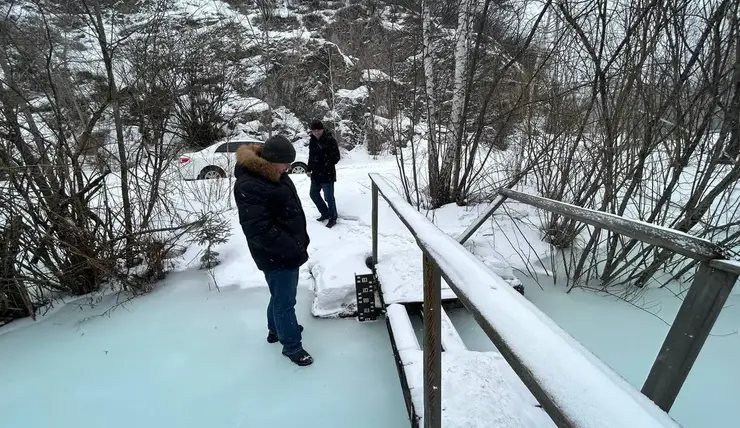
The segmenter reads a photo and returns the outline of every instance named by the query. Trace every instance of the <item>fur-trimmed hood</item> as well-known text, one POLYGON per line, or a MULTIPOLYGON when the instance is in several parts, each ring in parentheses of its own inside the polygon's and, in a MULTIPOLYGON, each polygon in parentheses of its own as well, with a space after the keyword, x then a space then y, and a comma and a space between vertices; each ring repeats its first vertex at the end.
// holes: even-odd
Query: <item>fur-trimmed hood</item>
POLYGON ((261 157, 262 151, 263 149, 261 145, 243 145, 236 150, 236 157, 237 165, 244 167, 247 171, 261 176, 273 182, 278 183, 280 182, 281 174, 276 170, 272 164, 261 157))
POLYGON ((236 154, 235 174, 237 178, 233 188, 233 195, 238 211, 239 222, 246 239, 249 251, 258 269, 262 271, 270 271, 278 269, 297 269, 309 260, 307 249, 310 243, 305 216, 300 198, 290 177, 286 174, 279 174, 274 165, 262 158, 263 151, 261 145, 253 146, 245 146, 238 147, 236 154))

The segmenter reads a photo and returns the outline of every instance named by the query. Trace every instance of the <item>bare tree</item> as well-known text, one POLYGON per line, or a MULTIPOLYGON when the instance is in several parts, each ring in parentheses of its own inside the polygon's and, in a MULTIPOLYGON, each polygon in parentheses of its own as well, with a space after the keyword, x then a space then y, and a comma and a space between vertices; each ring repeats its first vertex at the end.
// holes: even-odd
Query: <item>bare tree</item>
POLYGON ((471 192, 486 175, 482 173, 495 147, 504 147, 510 134, 520 120, 533 84, 540 78, 531 73, 528 78, 521 65, 523 59, 529 52, 537 30, 550 5, 546 3, 529 28, 506 26, 522 20, 522 11, 503 3, 495 3, 497 11, 491 11, 494 4, 490 0, 478 5, 464 1, 458 5, 455 47, 451 54, 454 59, 451 75, 437 57, 441 55, 443 37, 432 11, 435 5, 428 2, 421 3, 421 21, 423 40, 426 118, 428 127, 428 165, 430 206, 436 207, 451 202, 464 204, 469 202, 471 192), (507 35, 522 38, 520 43, 512 47, 493 36, 507 35), (444 102, 449 93, 452 102, 444 102))
MULTIPOLYGON (((625 215, 717 240, 731 248, 737 243, 738 199, 733 197, 740 173, 740 164, 730 156, 737 148, 738 100, 738 4, 730 1, 638 1, 610 8, 604 0, 575 4, 559 3, 554 18, 558 48, 549 60, 554 69, 552 91, 557 93, 545 108, 548 136, 559 148, 536 173, 536 184, 545 196, 621 215, 625 215)), ((571 286, 589 284, 593 279, 605 284, 625 283, 641 287, 664 270, 668 279, 680 279, 694 267, 667 252, 553 215, 546 215, 545 235, 559 249, 574 248, 566 265, 571 286)))
MULTIPOLYGON (((105 31, 110 28, 99 5, 83 2, 59 13, 39 2, 19 13, 11 5, 2 23, 3 30, 0 37, 0 63, 3 73, 0 83, 0 167, 7 181, 0 191, 0 221, 3 225, 2 278, 0 282, 1 310, 17 317, 19 308, 32 313, 37 306, 65 294, 84 295, 109 286, 132 291, 146 291, 152 283, 165 275, 167 251, 190 229, 203 223, 202 219, 185 219, 173 200, 166 198, 167 173, 166 124, 172 100, 170 87, 141 85, 146 79, 142 70, 142 80, 129 82, 140 90, 137 96, 153 101, 160 92, 162 102, 144 112, 138 103, 140 136, 124 123, 124 111, 137 107, 136 101, 126 106, 130 91, 121 89, 115 69, 130 66, 119 54, 129 39, 150 47, 155 41, 144 31, 157 27, 166 3, 152 4, 151 22, 139 31, 120 32, 116 41, 105 31), (73 57, 84 49, 97 49, 103 60, 89 63, 85 73, 72 73, 73 57), (96 42, 82 47, 68 35, 57 30, 50 22, 63 20, 77 31, 86 32, 96 42), (95 167, 90 165, 91 153, 106 151, 107 135, 111 128, 115 134, 112 153, 95 167)), ((157 74, 150 69, 147 78, 157 74)))

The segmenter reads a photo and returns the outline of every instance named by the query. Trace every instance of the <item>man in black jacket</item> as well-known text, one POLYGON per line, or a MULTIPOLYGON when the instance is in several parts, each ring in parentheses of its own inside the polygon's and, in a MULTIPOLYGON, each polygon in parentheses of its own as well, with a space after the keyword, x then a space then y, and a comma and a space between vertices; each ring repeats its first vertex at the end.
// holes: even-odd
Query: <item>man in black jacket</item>
POLYGON ((336 180, 336 172, 335 165, 340 161, 340 154, 337 142, 329 132, 325 131, 322 122, 318 120, 313 120, 310 126, 312 135, 309 144, 309 151, 308 168, 311 178, 310 196, 322 216, 316 220, 321 221, 328 220, 327 227, 331 228, 336 225, 337 217, 337 212, 334 194, 334 184, 336 180), (320 192, 323 192, 324 198, 322 199, 320 192))
POLYGON ((293 146, 284 136, 273 136, 262 145, 243 145, 236 151, 236 158, 234 194, 240 222, 251 254, 258 268, 264 272, 271 296, 267 309, 268 343, 280 342, 283 346, 282 353, 301 366, 310 365, 314 360, 302 347, 302 327, 298 324, 295 312, 296 296, 300 268, 308 259, 307 249, 310 241, 306 228, 306 220, 301 203, 293 183, 286 172, 297 155, 293 146))

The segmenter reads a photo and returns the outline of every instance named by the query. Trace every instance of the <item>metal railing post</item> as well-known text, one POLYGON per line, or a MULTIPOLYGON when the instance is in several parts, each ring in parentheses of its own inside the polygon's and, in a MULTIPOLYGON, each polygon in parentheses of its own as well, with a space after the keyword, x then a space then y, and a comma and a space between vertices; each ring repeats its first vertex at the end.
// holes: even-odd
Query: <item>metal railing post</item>
POLYGON ((425 254, 423 258, 423 313, 424 335, 423 349, 424 407, 424 428, 441 428, 441 422, 441 285, 441 275, 438 266, 425 254))
POLYGON ((378 195, 379 193, 378 188, 375 182, 371 180, 372 182, 372 264, 373 266, 377 265, 378 261, 378 195))
POLYGON ((508 198, 507 196, 499 194, 496 198, 478 218, 472 223, 466 229, 462 234, 458 236, 457 240, 460 244, 464 244, 483 224, 487 219, 491 217, 494 213, 508 198))
POLYGON ((704 262, 700 266, 660 350, 641 392, 666 412, 670 410, 682 387, 695 361, 738 278, 737 274, 719 270, 704 262))

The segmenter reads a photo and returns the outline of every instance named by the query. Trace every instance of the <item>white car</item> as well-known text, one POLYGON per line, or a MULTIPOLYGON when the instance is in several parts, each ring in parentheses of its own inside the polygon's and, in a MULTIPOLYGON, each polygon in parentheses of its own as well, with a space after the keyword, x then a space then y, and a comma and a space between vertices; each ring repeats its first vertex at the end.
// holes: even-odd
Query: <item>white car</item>
MULTIPOLYGON (((198 152, 186 153, 181 155, 179 161, 179 168, 182 178, 186 180, 211 179, 224 178, 228 176, 233 176, 235 164, 236 164, 235 153, 239 146, 246 144, 264 144, 263 141, 255 139, 245 139, 240 139, 216 143, 198 152)), ((298 156, 288 171, 291 174, 305 174, 307 171, 307 159, 302 159, 298 153, 298 156)))

